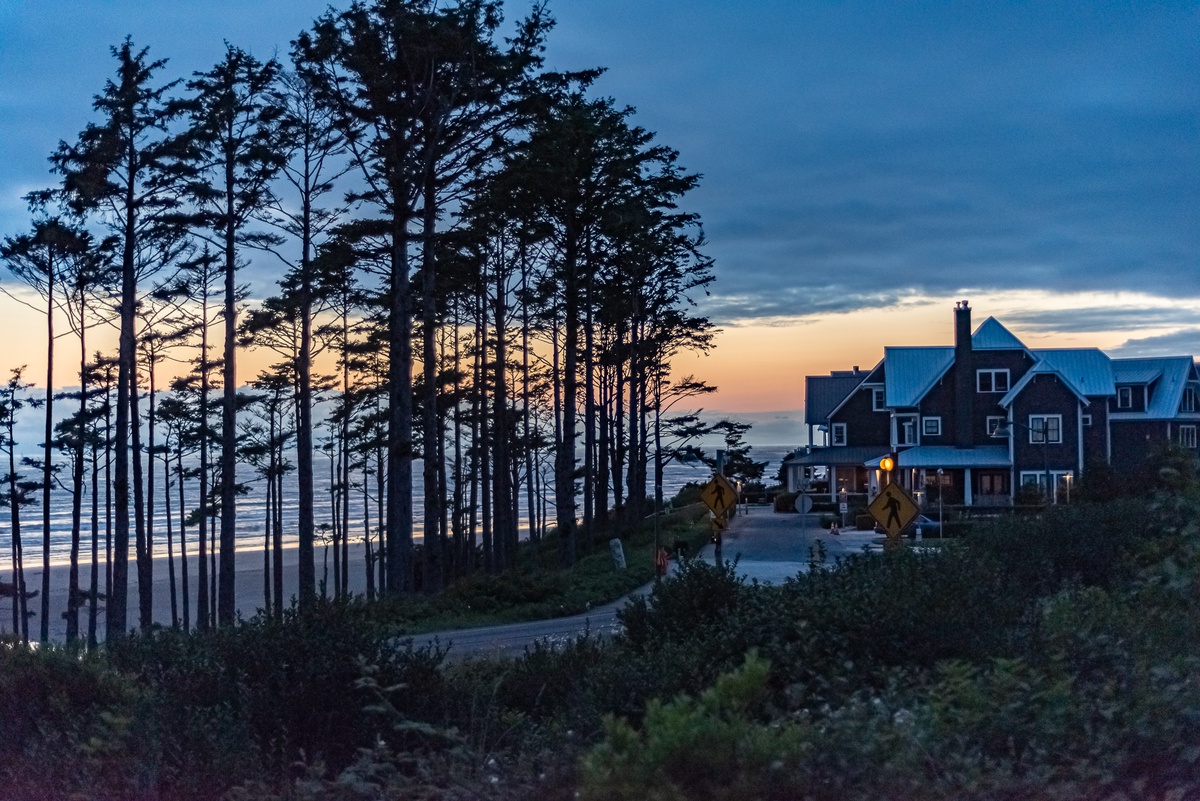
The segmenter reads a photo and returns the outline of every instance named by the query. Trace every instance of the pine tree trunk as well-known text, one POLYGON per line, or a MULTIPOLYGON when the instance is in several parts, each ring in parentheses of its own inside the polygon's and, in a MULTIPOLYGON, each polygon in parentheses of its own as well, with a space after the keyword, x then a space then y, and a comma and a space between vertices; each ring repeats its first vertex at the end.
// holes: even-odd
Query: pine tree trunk
POLYGON ((413 547, 412 472, 413 447, 412 438, 412 377, 411 306, 406 226, 408 217, 397 211, 393 221, 391 262, 390 303, 388 310, 389 359, 388 382, 389 393, 387 499, 387 593, 394 594, 410 592, 413 587, 412 551, 413 547))
MULTIPOLYGON (((46 644, 49 640, 50 600, 51 499, 52 481, 53 421, 54 303, 54 258, 52 254, 47 261, 47 369, 44 427, 42 495, 43 548, 41 598, 40 641, 46 644)), ((68 607, 72 604, 68 597, 68 607)))
POLYGON ((173 516, 171 500, 170 461, 171 454, 170 445, 170 427, 164 441, 162 462, 163 470, 163 489, 164 517, 166 524, 167 550, 168 558, 167 562, 171 613, 171 624, 173 628, 179 628, 180 622, 178 598, 177 572, 175 563, 174 546, 173 516))
POLYGON ((199 631, 208 630, 210 618, 208 591, 209 582, 208 535, 209 513, 209 448, 208 425, 209 367, 207 356, 208 342, 207 334, 208 329, 207 292, 202 299, 201 352, 199 362, 201 384, 199 402, 199 478, 198 552, 196 621, 199 631))
POLYGON ((179 532, 181 567, 181 586, 183 617, 183 631, 189 631, 191 627, 190 613, 191 609, 190 600, 189 575, 186 544, 186 514, 185 491, 185 475, 182 457, 182 443, 176 448, 176 460, 178 480, 179 522, 179 532))
POLYGON ((73 482, 71 548, 68 588, 66 639, 68 643, 76 642, 79 635, 79 615, 81 600, 79 573, 79 559, 82 531, 82 506, 84 481, 87 399, 87 373, 85 316, 81 298, 79 326, 80 352, 80 405, 78 413, 78 425, 75 435, 73 467, 73 482))
POLYGON ((305 191, 302 195, 301 279, 300 317, 301 335, 297 361, 298 387, 298 422, 296 438, 296 459, 298 478, 298 597, 301 610, 311 606, 316 596, 314 498, 313 435, 312 407, 313 401, 311 369, 313 300, 311 247, 312 243, 312 219, 311 196, 305 191))
POLYGON ((236 265, 234 188, 235 184, 234 164, 232 158, 226 158, 225 170, 224 312, 223 391, 222 406, 220 552, 219 587, 217 602, 217 616, 220 625, 232 625, 235 618, 236 526, 236 501, 237 379, 236 364, 237 292, 235 278, 236 265))
POLYGON ((422 330, 424 386, 425 397, 422 412, 422 429, 423 449, 422 458, 424 509, 423 531, 424 553, 424 588, 426 592, 438 592, 444 585, 444 571, 443 544, 439 535, 442 499, 437 478, 436 444, 439 437, 438 380, 438 363, 436 349, 437 318, 435 241, 438 204, 432 175, 426 175, 422 229, 422 299, 423 326, 422 330))

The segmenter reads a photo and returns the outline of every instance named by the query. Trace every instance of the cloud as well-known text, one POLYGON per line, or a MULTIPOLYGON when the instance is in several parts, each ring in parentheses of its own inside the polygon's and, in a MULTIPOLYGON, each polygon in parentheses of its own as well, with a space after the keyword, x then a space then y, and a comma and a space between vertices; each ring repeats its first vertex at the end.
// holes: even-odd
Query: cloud
POLYGON ((1109 351, 1110 355, 1117 357, 1151 357, 1189 355, 1200 356, 1200 326, 1163 335, 1128 340, 1117 348, 1109 351))
POLYGON ((1025 330, 1036 332, 1085 333, 1112 331, 1137 331, 1151 326, 1159 328, 1174 326, 1200 326, 1200 309, 1178 308, 1148 305, 1136 307, 1052 308, 1010 312, 1005 315, 1005 321, 1025 330))

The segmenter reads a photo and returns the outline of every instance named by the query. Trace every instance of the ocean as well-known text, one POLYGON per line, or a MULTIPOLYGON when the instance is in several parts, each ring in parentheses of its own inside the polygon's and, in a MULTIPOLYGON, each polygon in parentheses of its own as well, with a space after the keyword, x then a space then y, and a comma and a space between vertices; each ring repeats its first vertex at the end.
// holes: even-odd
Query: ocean
MULTIPOLYGON (((238 551, 262 549, 264 542, 266 492, 264 480, 252 478, 250 467, 239 466, 239 480, 248 486, 249 491, 238 499, 237 530, 238 551)), ((72 496, 69 489, 57 489, 52 493, 50 524, 50 555, 52 565, 69 563, 72 496)), ((42 511, 39 503, 21 507, 21 526, 24 561, 27 569, 39 567, 42 561, 42 511)), ((328 456, 316 451, 314 460, 315 488, 314 510, 317 527, 332 523, 328 456)), ((663 497, 670 500, 686 483, 706 481, 712 470, 700 462, 689 464, 673 462, 664 470, 663 497)), ((155 555, 167 555, 166 526, 162 493, 163 471, 161 461, 156 461, 153 548, 155 555)), ((284 545, 295 545, 298 498, 296 472, 292 471, 284 476, 284 545)), ((793 448, 780 446, 754 446, 750 456, 757 461, 768 461, 763 478, 771 484, 783 458, 793 448)), ((9 509, 0 511, 0 569, 6 576, 11 567, 11 530, 9 509)), ((83 527, 80 560, 86 564, 90 557, 90 520, 92 500, 88 476, 83 503, 83 527)), ((414 529, 419 539, 424 506, 421 462, 414 462, 414 529)), ((363 537, 362 492, 352 489, 350 515, 350 536, 352 542, 363 537)), ((178 550, 178 489, 173 486, 171 501, 176 554, 178 550)), ((104 550, 104 484, 102 475, 100 485, 100 551, 102 561, 104 550)), ((184 491, 186 502, 190 509, 197 505, 197 489, 194 482, 189 482, 184 491)), ((195 555, 197 529, 193 526, 187 529, 188 553, 195 555)), ((528 530, 523 490, 520 529, 528 530)), ((373 527, 378 524, 372 499, 371 522, 373 527)), ((25 470, 24 478, 33 478, 33 470, 25 470)), ((553 505, 548 513, 553 518, 553 505)))

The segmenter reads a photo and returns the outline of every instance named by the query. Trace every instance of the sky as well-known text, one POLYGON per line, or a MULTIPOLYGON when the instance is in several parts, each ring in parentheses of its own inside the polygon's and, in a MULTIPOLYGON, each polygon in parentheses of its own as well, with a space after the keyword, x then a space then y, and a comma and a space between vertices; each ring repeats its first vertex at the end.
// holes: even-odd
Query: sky
MULTIPOLYGON (((1114 355, 1200 354, 1200 2, 806 2, 790 0, 554 0, 546 66, 555 69, 607 68, 595 90, 637 110, 633 120, 680 153, 680 164, 703 177, 683 206, 702 215, 717 280, 698 308, 722 328, 711 354, 680 357, 677 369, 719 385, 707 407, 755 422, 757 442, 800 443, 804 376, 878 362, 885 345, 951 344, 953 302, 969 298, 978 322, 994 315, 1031 347, 1099 346, 1114 355)), ((30 222, 21 195, 52 182, 45 159, 60 140, 72 140, 93 116, 90 100, 113 71, 109 48, 127 35, 169 61, 163 77, 185 77, 216 62, 227 40, 263 58, 287 52, 289 41, 328 6, 311 0, 210 0, 204 4, 151 0, 0 0, 0 234, 20 233, 30 222)), ((43 317, 0 296, 0 372, 25 361, 38 375, 43 317)), ((277 266, 259 261, 247 275, 256 291, 267 292, 277 266)), ((526 13, 527 3, 507 2, 510 19, 526 13)))

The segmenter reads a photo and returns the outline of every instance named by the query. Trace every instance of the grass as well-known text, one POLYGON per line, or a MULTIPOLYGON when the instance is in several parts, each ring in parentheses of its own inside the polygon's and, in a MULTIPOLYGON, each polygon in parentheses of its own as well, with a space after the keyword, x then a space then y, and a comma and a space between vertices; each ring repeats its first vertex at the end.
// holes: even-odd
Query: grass
MULTIPOLYGON (((398 634, 412 634, 570 616, 614 601, 654 580, 655 527, 652 517, 623 542, 626 566, 623 571, 614 566, 607 537, 598 536, 590 545, 580 536, 580 554, 573 567, 562 568, 562 540, 551 532, 540 543, 522 543, 518 556, 519 569, 499 575, 476 574, 459 580, 435 597, 399 600, 385 604, 381 612, 398 634)), ((687 540, 689 553, 697 553, 707 539, 707 512, 701 505, 693 505, 658 516, 658 542, 669 550, 676 540, 687 540)))

